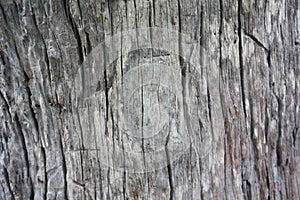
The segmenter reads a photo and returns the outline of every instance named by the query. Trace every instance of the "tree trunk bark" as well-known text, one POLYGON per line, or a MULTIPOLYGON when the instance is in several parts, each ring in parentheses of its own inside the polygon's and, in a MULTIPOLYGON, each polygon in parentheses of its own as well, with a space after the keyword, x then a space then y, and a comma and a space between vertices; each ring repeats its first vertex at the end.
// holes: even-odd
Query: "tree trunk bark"
POLYGON ((0 199, 300 199, 300 65, 299 60, 300 24, 299 0, 262 1, 248 0, 115 0, 66 0, 58 1, 20 0, 8 1, 0 0, 0 175, 0 199), (143 46, 148 40, 153 48, 143 46))

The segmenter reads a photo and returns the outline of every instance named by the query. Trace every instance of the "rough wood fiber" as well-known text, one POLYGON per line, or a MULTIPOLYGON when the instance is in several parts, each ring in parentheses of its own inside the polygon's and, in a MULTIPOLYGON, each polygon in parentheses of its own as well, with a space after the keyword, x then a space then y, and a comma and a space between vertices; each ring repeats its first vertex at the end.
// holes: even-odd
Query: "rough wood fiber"
MULTIPOLYGON (((30 0, 16 0, 10 1, 0 0, 0 175, 0 199, 269 199, 300 199, 300 77, 299 48, 300 36, 299 1, 295 0, 266 1, 242 0, 79 0, 46 1, 30 0), (171 63, 182 68, 175 75, 185 97, 197 99, 189 104, 189 137, 193 142, 188 152, 169 166, 145 173, 132 173, 106 168, 100 160, 103 154, 99 150, 97 135, 86 135, 82 126, 88 120, 95 120, 85 116, 73 107, 72 90, 78 68, 87 58, 88 54, 109 35, 141 27, 158 27, 172 29, 187 34, 192 42, 200 43, 210 57, 198 56, 203 68, 191 82, 186 82, 185 78, 191 67, 181 58, 161 52, 134 51, 116 60, 108 70, 106 80, 100 80, 99 110, 97 110, 99 126, 114 140, 118 133, 113 124, 117 123, 110 100, 114 82, 120 79, 119 75, 140 62, 156 62, 171 63), (199 155, 205 148, 201 142, 201 138, 206 135, 212 136, 212 145, 204 156, 199 155)), ((174 43, 182 43, 179 37, 174 43)), ((129 141, 121 140, 128 146, 129 141)))

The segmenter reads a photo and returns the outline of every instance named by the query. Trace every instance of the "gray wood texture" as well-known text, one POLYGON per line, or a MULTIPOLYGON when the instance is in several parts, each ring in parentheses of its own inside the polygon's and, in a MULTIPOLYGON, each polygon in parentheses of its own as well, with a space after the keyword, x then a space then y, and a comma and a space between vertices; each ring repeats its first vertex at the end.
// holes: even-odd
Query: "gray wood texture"
MULTIPOLYGON (((265 1, 245 0, 50 0, 0 0, 0 199, 300 199, 300 65, 299 61, 300 25, 299 0, 271 0, 265 1), (189 148, 171 161, 173 154, 168 151, 179 141, 164 133, 151 140, 133 141, 117 127, 122 123, 115 101, 119 92, 115 86, 130 72, 130 84, 136 80, 147 79, 148 72, 144 70, 133 73, 132 67, 142 64, 173 66, 171 74, 164 70, 156 72, 157 77, 180 89, 175 99, 183 99, 178 108, 178 116, 186 122, 187 129, 182 137, 190 141, 189 148), (96 89, 97 99, 80 108, 76 102, 76 91, 84 92, 85 88, 75 85, 81 81, 78 71, 89 60, 88 55, 102 42, 112 35, 144 27, 164 28, 184 33, 185 37, 173 41, 179 52, 175 54, 164 51, 142 49, 129 52, 108 65, 96 89), (118 170, 117 164, 121 165, 124 158, 112 163, 105 163, 105 156, 115 156, 117 146, 123 151, 139 152, 143 161, 142 165, 126 158, 129 168, 118 170), (178 57, 189 51, 182 43, 199 43, 196 58, 201 67, 190 77, 196 66, 191 65, 188 58, 178 57), (159 162, 145 153, 165 144, 170 144, 159 162), (151 161, 162 166, 150 168, 151 161)), ((144 133, 154 127, 144 125, 147 108, 154 104, 176 108, 171 91, 143 86, 143 93, 129 94, 136 100, 125 121, 137 134, 144 133), (137 123, 131 123, 135 118, 135 107, 142 108, 142 115, 138 115, 137 123), (161 98, 151 97, 151 90, 159 91, 161 98)), ((151 123, 170 122, 170 113, 159 118, 155 106, 150 112, 151 123)), ((113 44, 116 49, 127 50, 128 40, 113 44)), ((158 40, 162 35, 152 33, 152 40, 158 40)), ((85 81, 94 80, 90 74, 85 81)))

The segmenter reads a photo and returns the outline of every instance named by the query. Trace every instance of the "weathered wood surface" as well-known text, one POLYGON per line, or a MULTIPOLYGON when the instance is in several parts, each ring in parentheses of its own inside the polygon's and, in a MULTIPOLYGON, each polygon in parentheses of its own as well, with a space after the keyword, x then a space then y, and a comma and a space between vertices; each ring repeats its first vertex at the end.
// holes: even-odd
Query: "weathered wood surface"
MULTIPOLYGON (((0 7, 0 155, 0 199, 274 199, 300 199, 300 65, 299 60, 300 24, 299 0, 261 1, 247 0, 134 0, 66 0, 58 1, 16 0, 10 1, 0 0, 0 7), (191 141, 191 148, 171 164, 153 171, 142 168, 142 174, 108 168, 101 162, 103 155, 112 155, 116 144, 132 145, 115 126, 118 122, 113 102, 114 86, 130 66, 149 61, 155 64, 160 62, 181 67, 174 70, 175 84, 181 87, 183 97, 191 100, 186 105, 189 125, 188 136, 191 141), (205 51, 199 57, 202 68, 190 82, 186 78, 192 67, 184 60, 175 55, 162 52, 135 51, 116 60, 108 70, 104 80, 99 80, 100 92, 97 106, 90 111, 74 109, 74 82, 78 68, 87 59, 87 55, 110 35, 142 27, 159 27, 175 30, 186 34, 191 42, 199 43, 205 51), (91 121, 97 125, 98 130, 112 140, 114 145, 107 147, 107 152, 100 152, 102 139, 95 132, 86 130, 91 121), (203 145, 202 137, 208 137, 207 147, 203 145)), ((145 151, 144 143, 131 149, 145 151)), ((179 46, 183 41, 179 38, 173 42, 179 46)), ((152 34, 153 38, 161 36, 152 34)))

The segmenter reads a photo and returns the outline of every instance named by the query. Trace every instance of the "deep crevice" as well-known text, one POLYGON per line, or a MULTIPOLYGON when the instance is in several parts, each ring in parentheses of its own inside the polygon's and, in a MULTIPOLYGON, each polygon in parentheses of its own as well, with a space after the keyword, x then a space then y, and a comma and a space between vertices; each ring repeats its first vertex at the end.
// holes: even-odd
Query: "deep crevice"
POLYGON ((292 133, 293 142, 293 146, 296 147, 297 134, 299 134, 300 126, 297 126, 297 124, 292 133))
POLYGON ((67 0, 63 0, 63 4, 66 16, 68 21, 71 26, 73 33, 78 45, 78 49, 77 47, 79 57, 79 61, 80 65, 82 63, 84 59, 83 50, 82 42, 80 36, 78 28, 74 20, 71 15, 68 1, 67 0))
POLYGON ((153 23, 154 27, 156 23, 155 17, 156 15, 155 6, 155 1, 157 0, 152 0, 153 14, 154 18, 153 16, 153 23))
POLYGON ((181 5, 180 0, 178 0, 178 30, 179 34, 178 41, 179 52, 178 52, 180 56, 179 59, 180 66, 181 68, 182 76, 185 76, 185 71, 186 69, 182 66, 184 65, 184 61, 182 57, 181 58, 182 52, 182 39, 181 34, 182 30, 181 17, 181 5))
POLYGON ((247 199, 251 200, 252 199, 251 184, 247 179, 246 182, 246 191, 247 199))
POLYGON ((43 196, 44 200, 48 199, 47 198, 48 188, 47 182, 48 184, 48 178, 47 167, 46 156, 46 152, 44 147, 42 145, 41 147, 41 151, 43 158, 44 169, 45 173, 44 178, 44 186, 45 190, 43 196))
POLYGON ((47 68, 47 73, 49 81, 49 85, 51 85, 52 82, 50 68, 50 63, 48 54, 47 50, 47 46, 45 42, 45 40, 39 28, 36 20, 36 16, 34 12, 34 10, 31 4, 31 3, 30 1, 30 5, 32 12, 32 16, 34 25, 41 40, 43 44, 44 48, 45 61, 47 68))
POLYGON ((278 97, 277 96, 278 106, 278 135, 276 147, 276 154, 277 162, 277 166, 282 166, 283 164, 282 147, 281 143, 282 133, 282 124, 281 126, 282 120, 282 111, 283 105, 281 104, 283 104, 280 98, 278 97))
POLYGON ((9 173, 8 172, 6 167, 3 167, 4 178, 6 182, 8 189, 11 195, 13 200, 15 200, 15 197, 12 189, 10 185, 9 173))
MULTIPOLYGON (((80 0, 77 0, 78 8, 81 20, 82 20, 83 16, 82 18, 82 11, 80 3, 80 0)), ((84 0, 84 2, 85 2, 85 1, 84 0)))
POLYGON ((92 51, 92 47, 88 32, 85 31, 87 44, 87 54, 88 54, 92 51))
POLYGON ((214 129, 213 123, 212 110, 211 105, 212 107, 211 97, 210 93, 209 86, 207 86, 207 97, 208 103, 207 101, 209 116, 209 118, 211 126, 211 130, 213 133, 213 127, 214 129))
POLYGON ((240 71, 241 81, 242 99, 243 108, 245 119, 246 121, 247 117, 246 107, 245 98, 246 100, 245 93, 245 84, 244 86, 245 79, 244 74, 243 57, 243 52, 242 29, 242 23, 241 19, 242 15, 242 0, 238 0, 238 27, 239 47, 239 57, 240 71))
POLYGON ((5 14, 3 6, 2 6, 0 2, 0 9, 2 13, 5 24, 9 27, 8 25, 7 18, 5 14))
POLYGON ((26 144, 26 141, 24 135, 22 131, 22 127, 20 122, 19 119, 18 115, 16 114, 14 118, 14 120, 16 124, 16 131, 18 134, 21 144, 24 154, 25 163, 26 167, 26 171, 27 177, 29 180, 29 182, 31 190, 29 198, 32 199, 33 199, 34 195, 34 191, 33 184, 30 174, 30 166, 29 161, 28 152, 26 144))

